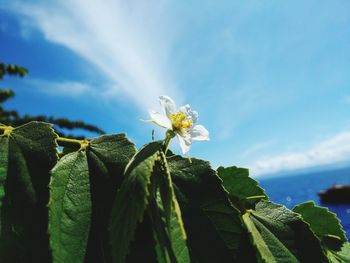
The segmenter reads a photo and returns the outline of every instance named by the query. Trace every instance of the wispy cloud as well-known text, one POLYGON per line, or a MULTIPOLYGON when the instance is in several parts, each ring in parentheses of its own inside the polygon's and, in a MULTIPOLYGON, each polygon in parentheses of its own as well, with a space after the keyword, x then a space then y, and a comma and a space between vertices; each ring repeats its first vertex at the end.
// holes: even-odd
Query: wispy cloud
POLYGON ((241 158, 245 158, 252 155, 257 153, 258 152, 259 152, 267 147, 272 144, 272 141, 265 141, 267 142, 262 142, 254 145, 250 147, 241 153, 240 156, 241 158))
POLYGON ((57 81, 41 79, 21 79, 22 87, 23 85, 33 90, 31 91, 38 92, 51 96, 71 98, 76 99, 78 97, 80 101, 83 98, 94 99, 94 100, 98 99, 103 102, 113 102, 113 98, 117 98, 116 97, 125 99, 125 96, 118 91, 116 87, 107 83, 104 84, 103 87, 97 87, 96 84, 77 81, 65 80, 61 81, 57 81))
POLYGON ((288 171, 298 169, 314 167, 325 165, 335 164, 343 161, 350 160, 350 132, 344 132, 336 135, 321 142, 310 149, 303 152, 298 152, 283 154, 275 156, 264 158, 255 162, 249 166, 252 174, 256 176, 259 175, 284 171, 288 171))
POLYGON ((176 92, 166 67, 167 54, 170 38, 162 27, 166 22, 166 17, 163 12, 166 7, 164 0, 160 2, 153 0, 142 3, 134 1, 104 1, 103 5, 99 1, 87 0, 51 1, 15 1, 5 8, 18 14, 20 19, 28 21, 21 24, 36 28, 41 31, 47 40, 60 44, 72 50, 101 70, 114 87, 109 93, 113 94, 122 92, 143 108, 154 106, 157 97, 161 94, 168 94, 176 97, 176 92))
MULTIPOLYGON (((99 94, 92 86, 85 83, 74 81, 63 81, 59 82, 36 79, 28 79, 23 81, 27 86, 39 92, 44 93, 48 95, 70 97, 74 98, 83 95, 88 95, 95 96, 99 94)), ((102 94, 104 93, 99 93, 102 94)))

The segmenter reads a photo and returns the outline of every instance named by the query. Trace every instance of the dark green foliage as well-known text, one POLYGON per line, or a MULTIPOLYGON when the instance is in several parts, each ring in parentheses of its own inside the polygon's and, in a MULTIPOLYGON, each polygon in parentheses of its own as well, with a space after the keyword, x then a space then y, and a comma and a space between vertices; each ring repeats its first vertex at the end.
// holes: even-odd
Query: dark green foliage
POLYGON ((122 174, 125 167, 128 162, 135 153, 135 146, 122 134, 117 135, 108 135, 92 140, 82 148, 64 155, 52 171, 52 179, 50 185, 51 193, 51 197, 49 205, 50 211, 49 230, 54 262, 68 262, 76 263, 85 261, 88 262, 97 262, 103 258, 105 262, 111 262, 111 253, 109 247, 107 226, 112 203, 118 188, 123 178, 122 174))
POLYGON ((312 232, 308 226, 303 222, 299 214, 294 213, 283 206, 275 204, 271 202, 262 200, 256 206, 254 210, 248 210, 243 217, 248 230, 252 236, 252 242, 257 248, 262 259, 263 259, 267 262, 272 262, 272 257, 277 262, 307 262, 311 260, 315 260, 315 262, 326 262, 320 245, 316 240, 309 238, 312 237, 312 232))
POLYGON ((11 64, 0 63, 0 79, 2 79, 6 74, 15 76, 24 77, 27 73, 28 75, 28 70, 25 68, 17 65, 11 64))
POLYGON ((116 197, 112 210, 110 226, 113 262, 124 262, 128 252, 132 256, 138 251, 129 251, 129 246, 135 235, 135 231, 138 224, 143 221, 146 211, 151 223, 155 244, 151 249, 155 251, 157 258, 162 262, 189 262, 187 249, 185 241, 186 237, 183 227, 181 215, 174 192, 169 172, 167 166, 166 159, 158 142, 154 142, 145 146, 135 155, 126 168, 124 180, 116 197))
POLYGON ((324 252, 330 262, 350 262, 350 245, 344 232, 340 224, 339 220, 334 213, 330 212, 327 208, 317 206, 312 202, 307 202, 296 206, 292 211, 299 213, 307 224, 309 224, 311 229, 317 238, 319 239, 324 250, 324 252))
POLYGON ((47 210, 48 196, 49 171, 56 162, 57 158, 56 149, 56 135, 49 124, 33 122, 15 129, 7 128, 4 133, 0 138, 0 194, 0 198, 3 197, 3 190, 5 190, 5 196, 3 200, 0 212, 1 229, 0 236, 0 262, 48 262, 50 258, 47 231, 47 210))
POLYGON ((336 263, 346 262, 350 262, 350 244, 347 242, 339 242, 339 240, 334 239, 330 239, 326 241, 325 240, 324 245, 326 249, 325 251, 328 258, 329 262, 336 263))
POLYGON ((58 137, 49 123, 32 122, 16 128, 0 124, 0 262, 80 263, 151 262, 170 263, 243 262, 350 262, 350 246, 338 220, 333 213, 310 202, 299 205, 292 211, 283 206, 270 202, 264 191, 255 180, 249 177, 248 170, 235 167, 219 168, 217 172, 211 168, 208 162, 194 158, 190 160, 170 153, 165 156, 163 143, 157 142, 150 143, 137 152, 134 145, 122 134, 106 135, 90 140, 72 140, 58 137), (58 152, 56 143, 64 148, 58 152))
POLYGON ((193 262, 231 262, 238 257, 238 250, 240 250, 240 241, 243 229, 239 212, 235 207, 233 207, 225 193, 220 180, 213 169, 211 169, 208 162, 192 158, 191 163, 188 159, 178 156, 169 156, 168 161, 176 192, 181 208, 186 231, 188 235, 188 240, 191 258, 193 262))
MULTIPOLYGON (((91 132, 98 134, 104 134, 105 132, 101 129, 94 125, 88 124, 82 121, 73 121, 69 119, 65 118, 58 118, 51 116, 40 115, 36 116, 32 116, 27 114, 21 115, 15 110, 7 110, 2 107, 1 104, 5 102, 9 99, 15 97, 14 91, 10 89, 0 89, 0 117, 0 122, 7 125, 16 127, 32 121, 36 121, 47 122, 53 124, 57 131, 56 131, 58 135, 72 138, 76 138, 80 139, 85 136, 79 136, 67 134, 65 130, 72 130, 79 129, 91 132)), ((28 70, 26 68, 16 65, 11 64, 0 63, 0 81, 6 75, 14 76, 23 77, 28 74, 28 70)))
POLYGON ((153 179, 153 185, 150 198, 149 197, 150 208, 149 210, 153 223, 156 242, 157 240, 159 245, 155 248, 160 262, 167 262, 168 259, 172 262, 190 262, 189 253, 186 242, 187 236, 184 227, 180 208, 177 199, 175 195, 171 176, 165 155, 161 150, 159 153, 159 161, 156 162, 153 179), (157 190, 159 187, 159 193, 157 190))
POLYGON ((0 90, 0 103, 2 103, 6 101, 6 100, 15 96, 15 94, 12 90, 6 89, 2 89, 4 90, 0 90))
POLYGON ((117 192, 124 177, 123 174, 127 164, 136 152, 134 144, 129 141, 124 134, 117 134, 115 135, 104 135, 98 138, 91 140, 87 149, 87 153, 89 169, 91 189, 92 207, 92 219, 87 254, 85 258, 85 262, 111 262, 111 257, 108 226, 111 208, 117 192), (105 260, 101 261, 102 257, 105 260))
POLYGON ((117 195, 112 209, 110 225, 110 235, 112 250, 113 262, 124 262, 127 254, 129 245, 134 236, 137 223, 142 221, 144 213, 148 203, 148 197, 150 193, 151 175, 158 157, 159 147, 157 143, 146 145, 139 153, 133 157, 132 161, 129 163, 125 173, 125 178, 120 190, 117 195), (119 241, 123 239, 123 243, 119 241))
POLYGON ((322 252, 321 246, 313 236, 313 234, 308 225, 304 223, 300 216, 284 207, 264 200, 268 198, 262 188, 258 186, 258 182, 249 177, 248 169, 233 167, 224 168, 219 166, 218 173, 222 180, 225 188, 228 192, 230 198, 233 203, 240 208, 245 226, 250 234, 252 245, 256 247, 258 259, 267 262, 308 262, 312 260, 319 262, 323 262, 326 260, 322 252))

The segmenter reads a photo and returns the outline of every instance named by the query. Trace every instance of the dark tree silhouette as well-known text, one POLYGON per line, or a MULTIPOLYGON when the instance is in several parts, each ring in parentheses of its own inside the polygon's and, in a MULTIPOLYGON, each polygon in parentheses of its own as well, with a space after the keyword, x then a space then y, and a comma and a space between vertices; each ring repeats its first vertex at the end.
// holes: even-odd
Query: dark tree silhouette
MULTIPOLYGON (((14 98, 15 94, 13 90, 9 89, 0 88, 0 123, 16 127, 30 121, 39 121, 48 122, 54 124, 57 133, 61 136, 80 139, 84 138, 86 136, 76 136, 71 134, 67 134, 64 130, 68 130, 81 129, 86 131, 93 132, 99 134, 104 134, 105 132, 101 129, 94 125, 86 123, 82 121, 73 121, 69 119, 65 118, 58 118, 51 116, 47 116, 43 115, 33 116, 26 114, 23 115, 19 114, 17 110, 8 110, 3 107, 3 103, 9 99, 14 98)), ((12 76, 23 77, 28 74, 28 70, 21 66, 10 64, 0 63, 0 80, 4 78, 7 75, 12 76)))

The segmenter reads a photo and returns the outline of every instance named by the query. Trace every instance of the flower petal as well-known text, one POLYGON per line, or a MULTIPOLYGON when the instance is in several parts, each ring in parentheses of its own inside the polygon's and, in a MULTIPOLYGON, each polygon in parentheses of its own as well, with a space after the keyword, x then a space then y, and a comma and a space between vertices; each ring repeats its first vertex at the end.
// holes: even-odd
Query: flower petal
POLYGON ((200 125, 195 125, 190 131, 190 135, 192 140, 199 140, 197 141, 209 140, 209 133, 207 129, 204 126, 200 125))
POLYGON ((159 98, 161 106, 164 112, 167 116, 176 112, 176 106, 175 102, 169 97, 164 95, 162 96, 159 97, 159 98))
POLYGON ((183 154, 186 154, 190 149, 191 144, 192 142, 190 136, 186 136, 184 137, 178 134, 177 133, 177 138, 178 138, 181 149, 183 154))
POLYGON ((198 117, 198 112, 191 110, 191 108, 189 104, 187 104, 185 105, 180 107, 179 110, 185 113, 192 121, 194 124, 197 121, 198 117))
POLYGON ((155 111, 151 110, 149 112, 151 118, 154 123, 164 128, 168 129, 172 129, 172 125, 170 120, 164 115, 155 111))

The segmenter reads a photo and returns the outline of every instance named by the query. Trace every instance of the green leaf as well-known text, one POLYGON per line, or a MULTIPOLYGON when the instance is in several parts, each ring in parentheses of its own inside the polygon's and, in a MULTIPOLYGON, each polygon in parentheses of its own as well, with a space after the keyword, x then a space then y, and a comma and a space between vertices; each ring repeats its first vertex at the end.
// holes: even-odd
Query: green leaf
POLYGON ((156 160, 158 159, 160 147, 158 143, 154 142, 147 145, 140 150, 129 163, 125 172, 125 178, 115 199, 111 213, 110 226, 110 237, 113 262, 125 262, 125 260, 130 242, 134 237, 136 227, 138 222, 142 221, 144 212, 147 206, 148 202, 150 180, 156 160))
POLYGON ((231 262, 238 257, 239 251, 243 251, 241 244, 242 233, 243 229, 239 211, 233 207, 227 197, 226 191, 222 188, 221 181, 214 170, 212 170, 208 162, 192 158, 191 161, 180 156, 169 156, 167 159, 170 169, 176 195, 179 202, 188 239, 188 245, 192 262, 231 262))
MULTIPOLYGON (((130 263, 139 262, 144 262, 145 258, 149 262, 161 262, 157 260, 157 255, 155 250, 156 244, 152 227, 152 224, 148 213, 145 213, 142 222, 137 225, 134 237, 129 246, 129 253, 126 258, 126 262, 130 263)), ((111 261, 105 261, 108 262, 113 262, 111 261)), ((97 261, 93 262, 94 263, 97 261)))
POLYGON ((63 157, 52 170, 52 176, 50 184, 49 221, 49 226, 50 242, 52 250, 53 262, 79 263, 84 261, 91 219, 91 204, 90 183, 87 158, 85 150, 68 154, 63 157))
POLYGON ((186 237, 184 237, 184 232, 182 220, 178 218, 178 212, 174 210, 172 210, 170 221, 170 237, 173 251, 177 260, 177 262, 184 263, 189 263, 190 261, 189 253, 188 248, 186 242, 186 237))
MULTIPOLYGON (((104 135, 90 141, 89 146, 89 152, 93 153, 97 156, 100 161, 102 166, 102 162, 108 169, 116 169, 120 172, 121 168, 123 170, 132 157, 136 153, 136 149, 134 144, 128 140, 125 134, 116 134, 114 135, 104 135)), ((119 174, 119 177, 122 177, 122 174, 119 174)))
POLYGON ((181 238, 186 241, 186 233, 183 225, 181 211, 175 194, 172 181, 170 172, 166 158, 162 151, 160 154, 160 161, 162 169, 162 173, 160 177, 161 179, 161 183, 159 187, 163 203, 163 207, 166 203, 168 206, 167 210, 165 208, 166 218, 172 218, 169 222, 170 226, 171 225, 170 221, 174 221, 174 218, 178 223, 178 228, 181 238))
POLYGON ((348 240, 343 230, 339 220, 336 216, 336 214, 329 211, 328 208, 316 206, 314 202, 310 201, 300 204, 293 208, 293 212, 300 214, 305 222, 309 224, 312 230, 317 236, 321 240, 328 236, 334 236, 345 242, 348 240))
POLYGON ((55 140, 57 136, 54 132, 50 124, 36 122, 32 122, 16 128, 6 127, 4 134, 0 138, 0 210, 0 262, 22 261, 31 262, 46 262, 50 260, 47 230, 47 214, 49 171, 57 161, 56 143, 55 140), (35 242, 32 241, 35 236, 35 242))
POLYGON ((252 242, 259 253, 261 259, 265 262, 308 262, 311 260, 315 260, 315 262, 324 262, 325 260, 322 250, 318 241, 314 237, 311 231, 298 214, 292 212, 282 205, 278 205, 268 201, 262 200, 257 203, 254 210, 249 210, 243 215, 243 219, 246 226, 251 235, 252 242))
POLYGON ((156 204, 152 203, 155 200, 150 200, 150 205, 148 209, 148 213, 151 220, 152 229, 153 233, 153 237, 155 241, 154 246, 155 251, 157 260, 158 263, 166 263, 170 261, 171 262, 175 260, 176 262, 176 259, 173 253, 170 242, 165 230, 165 225, 164 221, 161 220, 160 209, 156 204))
MULTIPOLYGON (((168 228, 170 228, 170 220, 172 212, 172 208, 173 210, 178 205, 174 192, 172 184, 172 182, 169 170, 166 159, 163 152, 160 155, 160 160, 157 164, 155 168, 156 178, 156 180, 159 185, 159 191, 162 203, 161 205, 164 212, 167 225, 168 228)), ((181 215, 181 212, 179 212, 179 217, 182 223, 181 215)), ((186 232, 183 232, 184 236, 184 240, 186 238, 185 233, 186 232)))
MULTIPOLYGON (((269 262, 274 263, 272 262, 277 262, 276 259, 273 254, 269 247, 266 243, 261 233, 260 233, 251 217, 249 212, 247 212, 242 217, 245 224, 249 232, 251 233, 252 237, 252 241, 253 243, 256 247, 261 257, 264 262, 269 262)), ((270 237, 268 238, 271 238, 271 233, 268 233, 270 237)))
POLYGON ((92 219, 87 251, 85 262, 111 262, 112 258, 110 248, 108 224, 113 201, 124 177, 123 173, 127 164, 135 153, 136 149, 133 143, 128 140, 124 134, 118 134, 114 135, 104 135, 98 138, 91 140, 87 149, 87 154, 91 186, 92 210, 92 219))
POLYGON ((333 239, 332 241, 328 242, 327 241, 327 245, 326 254, 329 261, 329 262, 333 263, 337 263, 350 262, 350 244, 347 242, 340 243, 333 239), (330 244, 332 243, 334 244, 332 245, 330 244), (333 243, 337 243, 338 244, 335 244, 333 243))
POLYGON ((260 255, 261 259, 265 262, 271 263, 278 262, 299 262, 295 257, 272 232, 256 219, 250 216, 249 212, 245 213, 243 216, 243 220, 252 236, 252 241, 260 255))
POLYGON ((151 197, 149 202, 150 204, 149 211, 151 216, 154 235, 156 241, 156 245, 155 249, 158 257, 158 262, 179 262, 183 263, 190 262, 189 254, 185 239, 184 239, 182 226, 177 217, 175 210, 171 211, 169 226, 166 223, 166 217, 164 208, 161 200, 158 193, 157 201, 151 197))
POLYGON ((157 261, 162 263, 173 262, 171 263, 177 262, 177 260, 173 250, 169 234, 167 231, 167 227, 164 218, 164 209, 161 202, 159 195, 157 197, 151 196, 149 198, 149 202, 148 213, 151 219, 155 242, 155 249, 157 256, 157 261))
POLYGON ((155 200, 150 200, 151 211, 154 222, 153 226, 155 227, 156 237, 158 241, 160 256, 164 262, 169 258, 171 262, 181 262, 185 263, 190 261, 188 250, 186 243, 186 234, 183 223, 180 208, 174 192, 173 185, 168 165, 164 153, 160 152, 160 161, 156 162, 155 173, 156 181, 158 182, 159 192, 154 196, 149 196, 152 198, 157 199, 157 203, 153 203, 155 200))
POLYGON ((309 225, 311 229, 320 241, 330 262, 350 262, 350 246, 348 242, 339 220, 334 213, 330 212, 328 208, 316 206, 315 203, 310 201, 298 205, 294 207, 293 211, 300 214, 305 222, 309 225))
MULTIPOLYGON (((0 137, 0 213, 3 202, 3 200, 5 196, 5 183, 7 175, 8 167, 8 149, 9 139, 6 135, 6 137, 0 137)), ((1 228, 1 224, 0 227, 0 234, 2 233, 1 228)))
POLYGON ((249 170, 244 168, 238 168, 233 166, 228 168, 220 167, 217 169, 219 177, 223 180, 223 185, 225 189, 229 192, 230 196, 235 196, 240 200, 246 202, 254 203, 262 199, 268 199, 268 198, 264 190, 260 187, 259 187, 257 182, 253 179, 249 177, 249 170))

